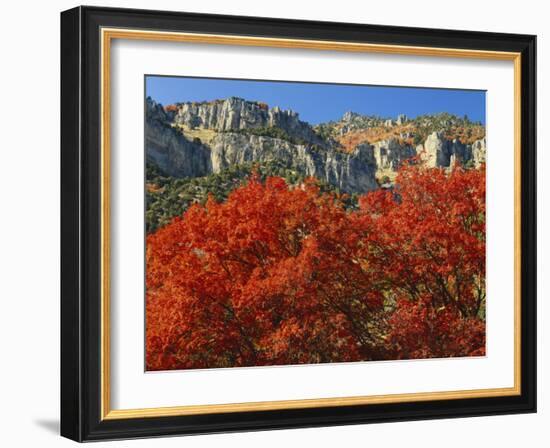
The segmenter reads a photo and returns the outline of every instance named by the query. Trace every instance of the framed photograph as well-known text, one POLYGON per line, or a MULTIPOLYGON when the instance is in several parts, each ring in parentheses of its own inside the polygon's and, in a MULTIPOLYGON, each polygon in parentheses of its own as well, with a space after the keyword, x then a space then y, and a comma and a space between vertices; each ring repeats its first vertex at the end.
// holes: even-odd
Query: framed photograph
POLYGON ((79 7, 61 13, 61 221, 62 225, 61 434, 78 441, 536 412, 536 345, 535 36, 88 7, 79 7))

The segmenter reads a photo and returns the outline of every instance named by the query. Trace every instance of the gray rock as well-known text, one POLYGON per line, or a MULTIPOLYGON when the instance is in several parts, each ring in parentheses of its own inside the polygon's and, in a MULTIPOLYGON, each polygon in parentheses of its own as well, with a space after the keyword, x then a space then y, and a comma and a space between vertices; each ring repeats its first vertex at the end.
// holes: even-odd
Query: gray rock
POLYGON ((357 146, 351 154, 347 154, 333 150, 318 150, 309 145, 296 145, 284 140, 267 137, 229 133, 222 133, 215 137, 211 145, 212 154, 211 159, 213 172, 218 172, 234 164, 240 164, 248 162, 265 162, 275 160, 306 175, 316 177, 346 192, 367 192, 378 187, 375 179, 376 165, 372 147, 366 144, 357 146))
POLYGON ((147 98, 146 111, 145 140, 146 155, 147 159, 152 161, 167 175, 178 177, 193 176, 204 176, 211 172, 210 152, 208 148, 190 141, 170 126, 164 109, 158 104, 147 98))
POLYGON ((408 122, 408 117, 404 114, 399 114, 397 118, 396 123, 397 125, 401 125, 407 122, 408 122))
POLYGON ((473 143, 471 148, 474 165, 478 169, 486 160, 486 139, 485 137, 473 143))
POLYGON ((348 111, 347 113, 346 111, 342 117, 341 121, 345 122, 349 122, 347 123, 354 121, 354 120, 362 118, 362 115, 352 111, 348 111))
MULTIPOLYGON (((146 107, 145 143, 147 159, 155 163, 167 175, 178 177, 199 177, 218 172, 234 164, 276 161, 309 176, 314 176, 346 192, 362 193, 378 188, 376 177, 379 172, 396 171, 404 161, 419 155, 425 166, 447 168, 458 162, 478 167, 485 162, 486 148, 485 137, 468 146, 456 139, 451 141, 445 138, 443 132, 434 132, 427 137, 424 143, 414 147, 395 138, 379 141, 371 145, 366 142, 357 145, 351 153, 340 151, 337 143, 329 139, 323 141, 314 131, 310 125, 299 120, 298 114, 275 107, 270 109, 265 104, 233 98, 202 103, 183 103, 176 105, 176 110, 168 112, 148 97, 146 107), (178 125, 216 130, 216 134, 208 145, 187 139, 178 129, 178 125), (290 138, 289 140, 243 133, 242 129, 272 127, 283 129, 290 138)), ((343 116, 344 128, 380 123, 378 119, 348 112, 343 116)), ((414 137, 408 132, 403 132, 401 138, 406 139, 414 137)), ((401 114, 397 121, 403 123, 408 118, 401 114)))
POLYGON ((404 144, 400 144, 397 139, 391 138, 388 140, 383 140, 376 142, 372 145, 375 159, 377 165, 377 169, 390 170, 397 170, 402 163, 404 161, 412 157, 416 156, 416 149, 410 145, 404 144))
MULTIPOLYGON (((312 144, 295 144, 283 139, 231 132, 221 132, 216 135, 208 146, 191 142, 169 124, 169 118, 163 108, 152 100, 147 100, 145 139, 147 158, 155 163, 168 175, 178 177, 198 177, 219 172, 230 165, 251 162, 266 162, 274 160, 309 176, 314 176, 346 192, 365 192, 378 188, 375 177, 376 165, 372 146, 366 144, 358 145, 350 155, 339 151, 332 147, 321 148, 312 144)), ((292 127, 292 115, 274 108, 268 118, 292 127)), ((228 112, 222 120, 229 120, 234 125, 233 114, 228 112)))
POLYGON ((426 166, 431 167, 448 167, 450 163, 450 158, 451 154, 446 140, 441 132, 434 132, 427 137, 424 143, 423 153, 421 154, 422 159, 426 166))
POLYGON ((315 132, 309 124, 299 120, 299 114, 291 110, 282 110, 278 107, 270 108, 263 103, 248 101, 234 96, 226 99, 200 103, 181 103, 176 105, 177 111, 174 117, 174 122, 179 125, 183 125, 192 128, 199 128, 210 129, 222 132, 254 128, 263 128, 276 127, 282 129, 291 137, 295 139, 322 146, 327 144, 315 132))
POLYGON ((444 137, 442 132, 434 132, 428 136, 422 148, 416 148, 425 164, 430 167, 442 167, 447 168, 452 166, 456 162, 463 164, 467 164, 471 162, 478 168, 485 159, 485 139, 477 141, 472 145, 465 144, 456 139, 452 140, 448 140, 444 137))

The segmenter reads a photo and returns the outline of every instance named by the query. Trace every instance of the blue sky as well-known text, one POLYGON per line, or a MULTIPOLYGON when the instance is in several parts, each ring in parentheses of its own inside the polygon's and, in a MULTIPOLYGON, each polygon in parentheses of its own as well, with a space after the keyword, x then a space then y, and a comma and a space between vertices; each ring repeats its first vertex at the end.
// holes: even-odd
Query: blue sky
POLYGON ((299 113, 301 119, 312 124, 339 119, 347 110, 368 115, 378 115, 384 117, 395 117, 402 112, 411 118, 420 115, 447 112, 460 116, 468 115, 471 120, 485 122, 485 91, 401 87, 308 83, 272 81, 256 81, 202 78, 146 76, 146 95, 165 105, 178 102, 213 100, 233 96, 267 103, 270 107, 278 106, 284 109, 291 109, 299 113))

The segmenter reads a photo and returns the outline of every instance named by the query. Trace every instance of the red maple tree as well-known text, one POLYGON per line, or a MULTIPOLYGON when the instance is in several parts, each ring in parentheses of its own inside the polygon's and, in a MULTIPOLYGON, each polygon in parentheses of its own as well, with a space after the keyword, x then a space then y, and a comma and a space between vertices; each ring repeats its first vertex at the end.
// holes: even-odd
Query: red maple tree
POLYGON ((484 353, 485 339, 484 309, 485 229, 485 191, 484 170, 467 170, 457 167, 449 174, 439 169, 427 169, 410 165, 400 170, 394 191, 377 191, 361 197, 359 211, 346 211, 341 197, 321 191, 313 178, 298 187, 290 187, 282 178, 272 177, 263 182, 254 175, 246 185, 234 190, 225 202, 218 203, 211 199, 203 206, 194 205, 179 217, 147 238, 146 361, 148 370, 198 368, 477 355, 484 353))

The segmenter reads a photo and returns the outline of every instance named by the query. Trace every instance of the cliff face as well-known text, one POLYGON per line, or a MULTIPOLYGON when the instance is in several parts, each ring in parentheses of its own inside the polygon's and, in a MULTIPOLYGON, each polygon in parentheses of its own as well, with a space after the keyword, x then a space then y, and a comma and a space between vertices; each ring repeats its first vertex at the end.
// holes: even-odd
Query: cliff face
POLYGON ((403 161, 410 159, 412 157, 416 156, 416 149, 410 145, 399 143, 398 139, 391 138, 391 139, 379 141, 372 144, 373 152, 378 170, 387 170, 396 171, 403 161))
POLYGON ((234 164, 277 161, 308 176, 314 176, 344 191, 361 193, 376 189, 381 178, 391 177, 404 161, 416 156, 427 166, 448 168, 456 161, 478 168, 485 160, 486 145, 484 137, 470 144, 464 144, 458 138, 448 139, 442 131, 435 131, 426 136, 422 143, 413 146, 414 128, 405 115, 399 115, 396 121, 347 113, 340 122, 321 125, 323 132, 318 132, 307 123, 299 120, 297 113, 270 107, 264 104, 232 97, 227 99, 201 103, 180 103, 169 107, 169 112, 151 99, 147 99, 145 135, 146 157, 167 175, 177 177, 200 177, 219 172, 234 164), (344 151, 337 138, 349 132, 372 137, 373 129, 384 137, 374 141, 360 140, 344 151))
POLYGON ((471 148, 472 152, 472 157, 476 168, 479 168, 482 164, 486 162, 486 139, 485 137, 473 143, 471 148))
POLYGON ((201 103, 183 103, 175 105, 176 109, 174 123, 192 129, 200 128, 205 129, 210 129, 220 132, 227 132, 248 129, 271 128, 278 128, 285 132, 294 139, 324 146, 325 142, 317 135, 309 124, 299 120, 298 114, 290 110, 282 110, 277 107, 270 108, 263 103, 248 101, 234 97, 227 99, 201 103))
POLYGON ((372 144, 373 153, 376 163, 376 168, 377 172, 384 171, 396 171, 403 162, 414 157, 419 156, 420 158, 427 167, 432 167, 449 168, 456 162, 478 168, 485 162, 486 144, 485 138, 476 141, 472 144, 464 144, 457 139, 449 140, 445 138, 441 132, 434 132, 428 136, 423 144, 413 145, 400 142, 398 139, 392 138, 378 141, 372 144))
POLYGON ((376 165, 372 150, 368 145, 360 145, 350 154, 340 152, 330 144, 317 135, 310 125, 299 120, 297 113, 276 108, 270 109, 260 103, 254 103, 235 98, 207 103, 186 103, 177 105, 174 112, 166 113, 162 106, 149 99, 147 101, 145 140, 147 157, 168 175, 178 177, 198 177, 213 173, 217 173, 231 165, 249 162, 266 162, 275 160, 306 175, 316 177, 344 191, 366 192, 378 188, 375 177, 376 165), (209 129, 217 131, 212 140, 205 144, 185 135, 181 130, 209 129), (282 130, 292 141, 266 136, 242 133, 242 130, 276 128, 282 130))
POLYGON ((485 137, 469 145, 462 143, 457 139, 450 140, 444 139, 442 132, 434 132, 428 136, 424 144, 417 147, 416 151, 421 157, 425 164, 430 167, 449 167, 456 161, 465 164, 469 163, 478 168, 481 164, 485 162, 486 142, 485 137))
POLYGON ((197 144, 187 139, 169 124, 169 118, 162 106, 147 98, 146 110, 145 137, 146 158, 156 164, 166 175, 177 177, 195 177, 204 176, 212 172, 212 168, 210 156, 210 150, 201 144, 197 144))
POLYGON ((360 145, 350 154, 339 152, 333 149, 323 150, 313 149, 311 145, 296 145, 283 140, 260 136, 229 133, 224 133, 217 136, 211 144, 211 159, 213 172, 219 172, 230 165, 248 162, 266 162, 272 160, 276 160, 291 168, 298 170, 306 175, 318 178, 344 191, 353 192, 367 192, 378 187, 375 177, 376 165, 371 147, 367 145, 360 145))

